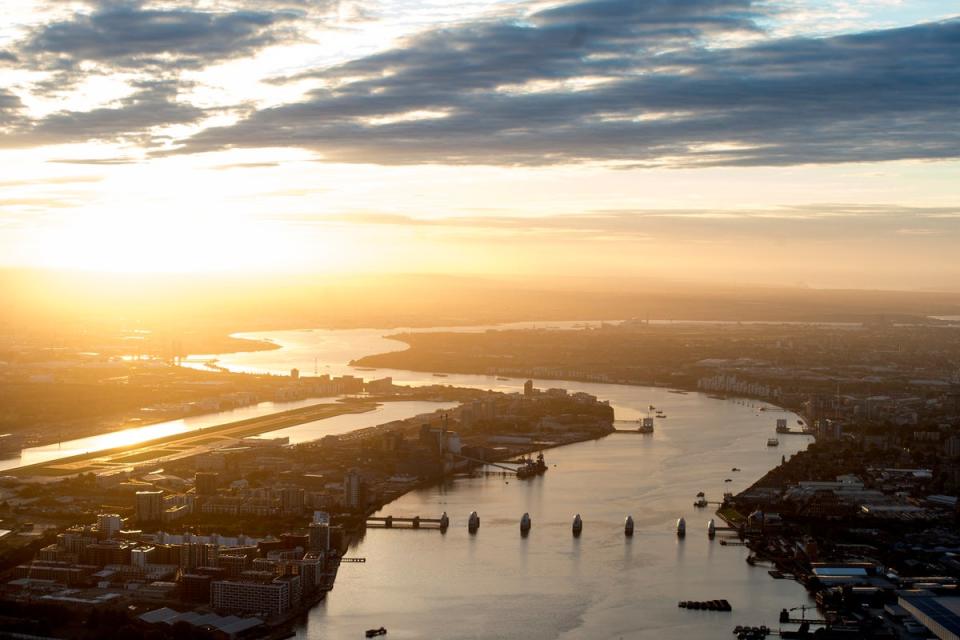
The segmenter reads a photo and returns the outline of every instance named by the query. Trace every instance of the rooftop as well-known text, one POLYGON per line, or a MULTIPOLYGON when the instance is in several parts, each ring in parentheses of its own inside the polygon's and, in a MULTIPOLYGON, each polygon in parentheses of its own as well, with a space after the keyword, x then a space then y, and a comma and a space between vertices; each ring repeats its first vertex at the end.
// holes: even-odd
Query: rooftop
POLYGON ((937 596, 929 592, 921 591, 917 592, 900 593, 899 604, 912 614, 916 619, 939 638, 943 640, 960 640, 960 596, 937 596))
POLYGON ((141 615, 139 619, 149 624, 164 623, 171 626, 179 622, 185 622, 193 626, 209 626, 227 634, 232 635, 262 625, 264 620, 254 617, 243 618, 235 616, 222 616, 212 613, 184 612, 182 613, 167 607, 163 607, 141 615))

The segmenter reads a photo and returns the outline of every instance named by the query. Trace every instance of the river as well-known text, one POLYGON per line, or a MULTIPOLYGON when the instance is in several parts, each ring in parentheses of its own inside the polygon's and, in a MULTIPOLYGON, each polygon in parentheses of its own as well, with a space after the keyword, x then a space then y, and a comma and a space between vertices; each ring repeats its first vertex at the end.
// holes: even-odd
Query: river
MULTIPOLYGON (((236 409, 159 422, 153 424, 125 429, 108 433, 23 449, 19 454, 0 460, 0 471, 8 470, 23 466, 42 463, 81 454, 136 444, 149 440, 194 431, 209 427, 327 402, 334 403, 333 399, 314 398, 285 402, 267 401, 236 409)), ((341 434, 370 426, 454 406, 458 403, 441 403, 414 401, 400 401, 381 404, 373 410, 365 413, 350 413, 304 423, 269 433, 271 437, 287 436, 292 444, 318 439, 324 436, 341 434)))
MULTIPOLYGON (((324 331, 281 331, 237 335, 281 344, 281 349, 220 355, 193 355, 183 365, 206 370, 206 362, 217 359, 219 365, 240 372, 288 374, 292 368, 298 368, 307 376, 312 369, 335 376, 350 374, 370 378, 372 373, 347 366, 349 361, 365 355, 406 348, 403 343, 383 338, 386 333, 429 330, 482 331, 495 328, 520 328, 539 327, 555 329, 570 329, 600 322, 523 322, 501 325, 462 327, 439 327, 432 329, 398 329, 390 331, 371 329, 324 331)), ((335 400, 311 398, 286 402, 267 401, 230 410, 180 418, 24 449, 16 454, 0 459, 0 472, 86 453, 135 444, 149 440, 335 400)), ((364 414, 348 414, 307 423, 271 433, 271 437, 286 436, 296 443, 376 425, 455 405, 443 403, 390 402, 364 414)), ((442 379, 410 372, 394 372, 397 384, 451 383, 442 379)), ((475 376, 465 386, 488 387, 483 376, 475 376)))
MULTIPOLYGON (((296 630, 302 640, 361 638, 366 628, 385 626, 391 638, 468 639, 472 638, 579 639, 628 638, 684 639, 729 638, 735 624, 776 626, 778 610, 810 603, 804 588, 795 582, 770 578, 765 568, 748 566, 744 547, 724 546, 707 538, 705 525, 713 510, 692 507, 696 492, 703 490, 712 501, 747 487, 781 460, 808 446, 808 436, 780 436, 780 447, 765 446, 779 416, 794 424, 798 416, 755 401, 720 400, 696 393, 671 393, 667 389, 554 380, 535 380, 536 386, 585 391, 612 402, 618 421, 645 416, 651 403, 668 414, 651 436, 620 434, 547 451, 548 473, 528 481, 490 477, 457 478, 439 486, 414 491, 386 506, 382 514, 435 517, 445 510, 453 520, 449 531, 369 530, 348 553, 368 559, 365 564, 343 564, 333 592, 309 613, 296 630), (690 611, 676 607, 679 600, 729 599, 733 613, 690 611), (482 522, 476 536, 466 532, 467 515, 476 509, 482 522), (519 536, 519 518, 528 511, 534 524, 527 539, 519 536), (578 540, 571 536, 571 520, 577 512, 584 518, 584 532, 578 540), (637 529, 632 540, 623 536, 623 519, 631 513, 637 529), (677 539, 674 523, 682 515, 688 522, 687 538, 677 539)), ((393 376, 395 384, 441 384, 519 392, 524 380, 453 374, 444 377, 402 370, 359 371, 346 363, 364 355, 405 348, 403 344, 382 337, 394 331, 363 329, 259 332, 242 336, 276 342, 281 349, 219 356, 218 365, 237 371, 287 373, 292 368, 334 375, 393 376)), ((390 402, 370 413, 345 415, 296 426, 270 435, 289 435, 293 443, 378 424, 451 405, 446 403, 390 402)), ((99 436, 127 443, 317 402, 309 400, 292 403, 264 403, 225 414, 212 414, 99 436)), ((87 439, 25 451, 22 465, 81 452, 104 442, 87 439)), ((512 326, 573 328, 581 323, 519 323, 512 326)), ((202 367, 207 356, 194 356, 192 366, 202 367)), ((489 326, 451 329, 481 331, 489 326)))
MULTIPOLYGON (((706 523, 713 511, 692 507, 696 492, 703 490, 712 501, 747 487, 786 456, 806 448, 809 436, 780 436, 780 447, 765 446, 779 416, 796 425, 796 415, 756 401, 720 400, 696 393, 671 393, 667 389, 535 379, 537 387, 558 387, 589 392, 612 403, 619 421, 645 416, 651 403, 668 414, 651 437, 625 433, 547 451, 548 473, 528 481, 491 477, 457 478, 443 485, 412 492, 385 507, 381 515, 436 517, 445 510, 453 521, 448 532, 369 529, 348 554, 367 558, 366 564, 343 564, 334 590, 297 629, 298 638, 309 640, 362 637, 364 628, 385 626, 391 638, 498 638, 553 639, 644 638, 671 639, 728 638, 735 624, 775 626, 779 610, 810 603, 804 588, 793 581, 771 579, 766 568, 748 566, 744 547, 724 546, 706 536, 706 523), (690 611, 676 607, 679 600, 729 599, 732 613, 690 611), (466 532, 466 516, 476 509, 482 522, 476 536, 466 532), (534 525, 527 539, 519 536, 519 518, 529 511, 534 525), (577 512, 584 518, 584 534, 576 540, 571 534, 571 520, 577 512), (628 513, 636 520, 636 534, 631 540, 623 536, 623 520, 628 513), (688 536, 680 541, 675 534, 675 520, 682 515, 688 522, 688 536)), ((283 349, 221 356, 218 364, 234 370, 282 373, 292 369, 371 377, 392 376, 397 384, 447 384, 518 392, 523 380, 452 374, 439 378, 431 374, 397 370, 356 371, 345 363, 362 355, 405 348, 403 344, 383 338, 384 330, 346 331, 291 331, 242 334, 248 338, 273 340, 283 349)))

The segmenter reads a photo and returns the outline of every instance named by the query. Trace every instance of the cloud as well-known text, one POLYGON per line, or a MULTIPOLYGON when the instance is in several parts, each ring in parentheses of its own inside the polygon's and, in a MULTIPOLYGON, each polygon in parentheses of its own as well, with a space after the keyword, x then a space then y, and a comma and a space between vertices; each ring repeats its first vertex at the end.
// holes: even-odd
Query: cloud
MULTIPOLYGON (((157 154, 206 152, 232 148, 296 147, 315 151, 321 160, 395 165, 416 163, 525 165, 601 162, 617 167, 780 166, 799 164, 957 158, 960 152, 960 60, 960 20, 822 38, 774 37, 761 29, 778 11, 770 3, 751 0, 578 0, 518 14, 535 3, 515 5, 508 14, 429 29, 380 52, 341 64, 271 79, 275 83, 308 82, 314 87, 300 101, 247 111, 237 123, 209 128, 153 151, 157 154)), ((180 1, 177 7, 110 0, 88 3, 89 10, 34 28, 14 49, 26 67, 48 70, 52 76, 33 85, 34 92, 56 93, 85 75, 113 70, 139 75, 142 84, 172 82, 182 71, 250 55, 265 47, 297 41, 299 21, 336 9, 336 3, 293 0, 180 1)), ((1 146, 89 140, 132 140, 150 149, 155 141, 147 133, 156 126, 197 123, 205 113, 174 92, 141 88, 123 103, 86 112, 61 112, 30 124, 16 96, 0 91, 0 126, 9 129, 1 146)))
POLYGON ((250 168, 272 168, 280 166, 281 162, 269 161, 262 162, 245 162, 231 163, 216 165, 212 167, 215 170, 249 169, 250 168))
POLYGON ((64 185, 102 182, 103 176, 84 175, 86 176, 67 176, 47 178, 38 178, 18 180, 0 180, 0 188, 23 186, 52 185, 64 185))
POLYGON ((135 92, 118 105, 109 105, 87 111, 64 111, 32 120, 15 95, 0 89, 0 131, 6 130, 0 148, 66 142, 127 139, 147 147, 152 140, 144 134, 149 128, 195 123, 204 112, 178 96, 175 87, 185 71, 202 69, 214 64, 251 56, 266 47, 300 40, 299 21, 306 16, 315 16, 330 8, 328 2, 314 2, 304 7, 299 0, 280 0, 257 2, 250 0, 216 0, 209 2, 182 0, 174 5, 148 5, 144 0, 88 0, 80 4, 84 9, 67 14, 62 19, 29 27, 20 40, 13 41, 0 54, 0 64, 16 63, 17 70, 29 75, 16 86, 21 95, 51 99, 69 98, 84 79, 118 73, 135 92))
POLYGON ((788 242, 801 237, 814 240, 846 238, 852 241, 879 237, 912 236, 957 236, 956 216, 960 216, 960 206, 925 207, 879 204, 816 203, 812 204, 756 209, 619 209, 590 211, 582 213, 559 213, 548 216, 521 216, 496 214, 431 218, 376 212, 360 212, 306 216, 296 215, 271 216, 270 219, 296 225, 329 225, 407 227, 420 230, 454 231, 513 236, 526 232, 541 240, 567 236, 583 239, 606 239, 612 237, 627 241, 666 235, 685 237, 690 239, 728 237, 762 237, 772 241, 788 242))
POLYGON ((245 10, 226 12, 200 11, 188 8, 146 9, 138 2, 100 2, 91 13, 76 13, 66 20, 43 25, 34 30, 20 46, 20 53, 31 57, 35 64, 51 70, 75 70, 80 62, 92 62, 115 68, 140 69, 149 65, 181 68, 205 66, 215 62, 248 56, 259 49, 295 37, 291 24, 300 14, 284 11, 280 12, 245 10))
POLYGON ((439 96, 454 97, 466 90, 492 90, 499 86, 538 80, 564 80, 592 74, 608 76, 632 72, 650 56, 670 48, 684 46, 721 33, 754 32, 759 30, 752 18, 761 14, 751 8, 751 0, 680 0, 676 2, 635 2, 631 0, 596 0, 563 5, 522 18, 481 21, 432 30, 403 42, 401 46, 329 69, 302 73, 287 79, 294 80, 315 77, 327 80, 361 79, 338 88, 338 95, 360 97, 376 93, 385 97, 385 104, 370 110, 376 114, 389 105, 387 97, 410 98, 425 89, 424 101, 439 96))
POLYGON ((909 236, 926 236, 941 235, 945 232, 941 229, 929 228, 904 228, 896 230, 897 234, 909 236))
MULTIPOLYGON (((136 92, 120 101, 117 105, 85 111, 60 111, 23 125, 19 129, 4 137, 0 146, 16 147, 73 143, 94 140, 117 141, 129 140, 141 144, 148 144, 152 140, 149 130, 155 127, 194 123, 205 116, 205 110, 176 100, 179 84, 172 81, 142 81, 135 84, 136 92)), ((116 164, 116 159, 98 160, 86 160, 82 163, 116 164)), ((64 160, 77 164, 80 160, 64 160)))
POLYGON ((16 95, 0 87, 0 132, 8 130, 22 121, 23 117, 23 105, 21 99, 16 95))
POLYGON ((74 203, 66 200, 51 198, 0 198, 0 211, 4 211, 9 208, 21 209, 22 208, 35 208, 39 209, 50 208, 66 208, 74 206, 74 203))
POLYGON ((486 21, 433 30, 406 41, 399 47, 327 69, 308 72, 288 79, 317 78, 325 83, 300 102, 260 110, 234 125, 205 130, 185 142, 183 153, 238 147, 302 147, 316 151, 326 160, 388 164, 420 163, 530 165, 612 160, 630 166, 774 165, 952 158, 960 154, 960 53, 960 20, 825 38, 768 39, 737 47, 708 46, 716 39, 756 34, 762 6, 739 0, 691 0, 641 3, 630 0, 594 0, 565 4, 516 20, 486 21))
POLYGON ((74 158, 52 159, 45 161, 50 163, 65 164, 96 165, 118 165, 135 164, 139 161, 135 158, 123 157, 116 158, 74 158))

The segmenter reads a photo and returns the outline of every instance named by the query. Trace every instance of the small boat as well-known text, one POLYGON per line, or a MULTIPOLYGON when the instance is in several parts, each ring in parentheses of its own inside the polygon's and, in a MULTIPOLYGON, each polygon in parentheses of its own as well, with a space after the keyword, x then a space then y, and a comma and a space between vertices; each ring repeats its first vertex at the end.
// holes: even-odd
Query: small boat
POLYGON ((716 534, 716 525, 714 519, 709 519, 707 526, 707 532, 710 539, 714 538, 716 534))
POLYGON ((583 526, 583 522, 580 514, 576 514, 573 520, 572 527, 573 536, 577 537, 581 534, 583 526))
POLYGON ((624 533, 626 537, 632 537, 634 532, 634 522, 632 516, 628 515, 625 520, 624 529, 624 533))
POLYGON ((730 470, 733 472, 737 472, 741 471, 741 469, 737 467, 734 467, 730 470))
POLYGON ((376 629, 370 629, 365 632, 365 637, 369 638, 386 635, 388 631, 383 627, 376 629))
POLYGON ((536 458, 535 466, 538 474, 544 473, 548 468, 545 462, 544 454, 541 451, 536 458))
POLYGON ((521 534, 525 536, 530 530, 532 522, 529 513, 525 512, 521 518, 520 523, 520 528, 521 534))
POLYGON ((475 533, 479 529, 480 523, 480 519, 476 511, 470 513, 468 520, 468 531, 471 533, 475 533))
POLYGON ((518 478, 524 479, 543 474, 548 469, 541 451, 536 460, 526 457, 522 458, 517 462, 521 465, 517 467, 516 472, 518 478))
POLYGON ((776 438, 769 438, 767 441, 767 446, 770 447, 775 447, 779 445, 779 440, 776 438))
POLYGON ((704 508, 708 506, 708 503, 704 495, 702 493, 698 495, 697 499, 694 503, 694 506, 698 508, 704 508))
POLYGON ((497 377, 496 379, 500 381, 508 381, 509 379, 510 378, 502 377, 497 377))
POLYGON ((685 519, 682 517, 677 520, 676 527, 677 537, 685 537, 686 530, 686 526, 685 519))
POLYGON ((521 460, 521 464, 516 470, 516 474, 517 478, 522 479, 530 478, 538 474, 538 466, 531 460, 526 458, 521 460))
POLYGON ((435 377, 448 377, 448 374, 442 373, 433 373, 432 375, 435 377))
POLYGON ((723 481, 726 483, 732 482, 732 479, 728 478, 723 481))

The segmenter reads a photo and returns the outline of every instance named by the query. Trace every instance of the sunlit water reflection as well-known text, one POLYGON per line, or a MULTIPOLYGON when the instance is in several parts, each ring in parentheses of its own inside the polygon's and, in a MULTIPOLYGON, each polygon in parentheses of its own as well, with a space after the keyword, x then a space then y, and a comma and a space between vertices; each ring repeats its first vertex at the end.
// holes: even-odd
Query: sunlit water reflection
MULTIPOLYGON (((445 536, 435 531, 369 530, 349 553, 368 559, 368 563, 343 565, 335 588, 298 629, 300 639, 363 637, 363 629, 385 625, 391 638, 727 638, 735 624, 776 626, 778 610, 808 602, 804 589, 793 581, 772 580, 765 568, 748 566, 744 547, 722 546, 706 537, 706 523, 712 512, 692 507, 696 492, 705 491, 709 499, 719 500, 724 491, 739 492, 810 441, 806 436, 780 436, 780 447, 765 446, 779 416, 795 424, 796 416, 756 402, 714 399, 698 393, 676 394, 665 389, 536 379, 537 387, 558 387, 589 392, 613 403, 619 421, 645 416, 650 403, 667 412, 653 436, 617 434, 599 440, 547 451, 549 472, 528 482, 491 477, 464 478, 409 494, 384 508, 383 514, 433 516, 447 510, 454 522, 445 536), (722 599, 732 602, 733 613, 690 611, 676 607, 679 600, 722 599), (475 509, 482 517, 481 529, 474 537, 466 531, 466 516, 475 509), (534 523, 528 539, 519 537, 519 518, 529 511, 534 523), (579 512, 586 521, 580 539, 571 536, 571 520, 579 512), (636 523, 635 537, 625 540, 622 520, 631 513, 636 523), (689 529, 685 540, 676 539, 675 520, 685 516, 689 529)), ((249 333, 246 337, 271 339, 285 346, 281 350, 224 356, 218 363, 233 370, 283 372, 295 367, 335 375, 392 376, 398 384, 446 384, 517 392, 523 380, 453 374, 439 379, 430 373, 383 369, 359 372, 345 363, 362 355, 406 348, 403 344, 384 339, 382 330, 316 331, 249 333)))
MULTIPOLYGON (((444 485, 410 493, 386 507, 383 514, 436 516, 447 510, 454 522, 445 535, 435 531, 369 530, 349 554, 368 558, 366 564, 344 564, 334 590, 299 626, 298 638, 315 639, 363 637, 364 628, 386 626, 390 638, 674 638, 678 639, 727 638, 735 624, 775 626, 778 610, 808 602, 800 584, 769 578, 765 568, 748 566, 744 547, 723 546, 706 538, 706 522, 712 513, 691 506, 698 490, 717 501, 724 491, 740 491, 810 441, 806 436, 780 436, 780 447, 766 447, 777 417, 798 418, 756 402, 713 399, 697 393, 677 394, 658 388, 537 380, 537 386, 586 391, 611 401, 620 421, 644 416, 650 403, 667 412, 652 436, 621 434, 545 452, 551 469, 543 476, 526 482, 496 477, 458 478, 444 485), (678 609, 678 600, 722 599, 732 602, 732 614, 678 609), (482 517, 481 529, 474 537, 466 532, 466 516, 475 509, 482 517), (519 518, 529 511, 534 525, 526 540, 519 536, 519 518), (585 531, 578 540, 570 535, 573 514, 582 513, 585 531), (677 540, 673 523, 682 515, 689 522, 687 539, 677 540), (622 521, 631 513, 637 525, 633 539, 624 539, 622 521)), ((445 384, 517 392, 523 380, 451 374, 441 379, 427 373, 396 370, 358 371, 345 363, 363 355, 405 348, 403 344, 383 339, 384 330, 288 331, 244 335, 275 340, 283 349, 221 356, 218 364, 232 370, 283 373, 296 366, 307 376, 314 370, 333 375, 392 376, 397 384, 445 384)), ((435 403, 390 403, 373 414, 340 416, 274 433, 299 441, 385 422, 436 408, 435 403)), ((292 403, 250 410, 266 413, 299 405, 292 403)), ((225 421, 222 416, 203 416, 193 420, 225 421)))
POLYGON ((662 390, 606 385, 572 385, 613 400, 619 417, 644 413, 648 403, 666 409, 668 420, 659 421, 655 435, 615 434, 599 440, 546 451, 550 469, 543 477, 527 481, 489 477, 456 479, 447 485, 414 492, 387 506, 382 514, 435 516, 446 510, 454 521, 445 536, 435 531, 369 530, 349 554, 368 558, 366 564, 343 566, 336 587, 327 600, 312 611, 298 636, 309 639, 358 637, 362 629, 383 625, 396 638, 727 638, 735 624, 775 625, 779 609, 805 603, 808 597, 798 583, 770 579, 765 568, 748 566, 744 547, 722 546, 706 537, 706 523, 712 513, 693 507, 694 495, 701 490, 717 501, 725 490, 741 491, 781 459, 807 446, 806 436, 782 436, 778 449, 765 446, 777 417, 793 415, 710 398, 699 394, 677 395, 662 390), (732 602, 733 613, 690 611, 676 607, 679 600, 722 599, 732 602), (523 512, 530 512, 534 524, 528 539, 520 538, 519 520, 523 512), (466 531, 466 516, 475 509, 483 522, 475 537, 466 531), (576 512, 584 516, 584 535, 574 540, 570 523, 576 512), (682 515, 689 522, 687 539, 677 540, 673 523, 682 515), (634 539, 624 538, 623 520, 630 513, 637 524, 634 539))

